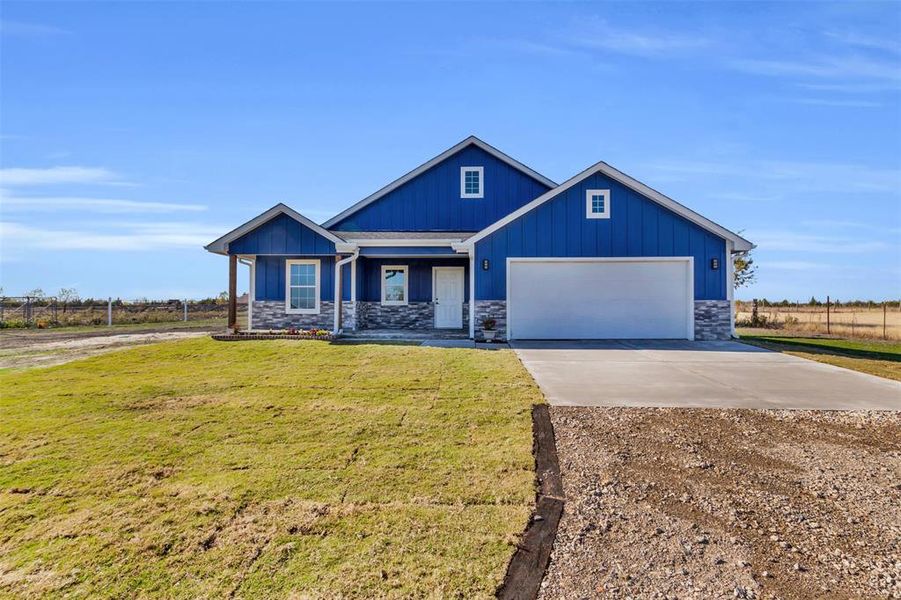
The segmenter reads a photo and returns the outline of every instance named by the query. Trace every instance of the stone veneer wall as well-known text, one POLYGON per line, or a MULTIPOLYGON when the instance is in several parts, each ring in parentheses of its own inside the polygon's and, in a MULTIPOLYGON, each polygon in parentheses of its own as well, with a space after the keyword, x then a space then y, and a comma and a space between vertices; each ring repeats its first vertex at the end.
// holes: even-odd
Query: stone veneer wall
MULTIPOLYGON (((379 302, 357 302, 343 301, 342 306, 342 326, 344 330, 363 329, 434 329, 434 305, 430 302, 412 302, 407 305, 384 306, 379 302)), ((253 326, 254 330, 298 328, 309 328, 313 327, 329 329, 334 328, 334 303, 329 301, 320 301, 320 314, 286 314, 285 303, 281 301, 253 301, 253 326)), ((463 328, 467 330, 469 323, 469 304, 463 303, 463 328)))
POLYGON ((252 325, 254 330, 263 329, 286 329, 291 327, 304 328, 321 328, 331 330, 334 326, 334 303, 329 301, 320 301, 320 314, 286 314, 284 301, 253 301, 252 325))
POLYGON ((434 319, 434 308, 432 302, 411 302, 406 305, 383 305, 379 302, 358 302, 359 313, 358 328, 383 329, 429 329, 433 327, 434 319))
POLYGON ((732 303, 727 300, 702 300, 694 302, 694 320, 695 340, 727 340, 731 338, 731 319, 732 303))
POLYGON ((475 339, 483 339, 482 320, 486 318, 494 318, 496 321, 495 329, 497 332, 495 339, 502 340, 506 340, 506 301, 501 300, 475 301, 475 339))
POLYGON ((342 318, 341 327, 345 330, 352 330, 356 328, 357 324, 357 302, 346 301, 342 301, 342 318))
MULTIPOLYGON (((430 302, 411 302, 406 305, 383 305, 379 302, 367 302, 359 301, 357 305, 356 329, 411 329, 418 330, 434 328, 434 304, 430 302)), ((463 303, 463 329, 468 328, 469 320, 469 303, 463 303)))

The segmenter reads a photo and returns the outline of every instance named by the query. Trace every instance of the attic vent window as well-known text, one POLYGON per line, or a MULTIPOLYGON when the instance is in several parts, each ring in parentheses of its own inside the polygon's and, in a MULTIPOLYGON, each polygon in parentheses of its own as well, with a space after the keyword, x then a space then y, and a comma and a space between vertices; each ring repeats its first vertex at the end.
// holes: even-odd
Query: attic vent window
POLYGON ((483 198, 483 167, 461 167, 461 198, 483 198))
POLYGON ((592 189, 586 191, 586 218, 591 219, 610 219, 610 190, 602 190, 592 189))

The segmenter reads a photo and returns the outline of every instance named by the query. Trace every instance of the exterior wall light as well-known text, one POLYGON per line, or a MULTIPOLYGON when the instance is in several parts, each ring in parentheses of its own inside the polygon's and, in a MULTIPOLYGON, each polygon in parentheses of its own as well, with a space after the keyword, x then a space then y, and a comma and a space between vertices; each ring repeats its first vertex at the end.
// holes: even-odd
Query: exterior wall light
POLYGON ((489 270, 489 260, 487 259, 483 259, 482 262, 482 270, 486 270, 485 271, 489 270))
POLYGON ((711 269, 714 270, 718 270, 719 268, 719 262, 718 258, 712 258, 711 261, 711 269))

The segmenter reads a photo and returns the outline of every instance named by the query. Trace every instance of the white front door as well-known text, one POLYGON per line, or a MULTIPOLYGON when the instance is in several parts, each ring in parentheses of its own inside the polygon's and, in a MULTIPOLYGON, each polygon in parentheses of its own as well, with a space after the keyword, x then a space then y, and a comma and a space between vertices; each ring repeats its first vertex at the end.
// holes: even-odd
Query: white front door
POLYGON ((435 328, 451 328, 458 329, 463 327, 464 272, 464 267, 433 267, 433 300, 435 307, 435 328))

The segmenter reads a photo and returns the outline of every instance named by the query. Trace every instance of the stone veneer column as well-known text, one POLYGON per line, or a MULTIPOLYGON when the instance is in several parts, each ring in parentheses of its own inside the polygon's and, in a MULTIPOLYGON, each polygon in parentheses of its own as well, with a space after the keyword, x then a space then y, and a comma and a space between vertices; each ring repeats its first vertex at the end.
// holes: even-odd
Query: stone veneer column
POLYGON ((731 339, 731 325, 732 303, 727 300, 702 300, 694 302, 694 326, 695 340, 726 340, 731 339))
POLYGON ((506 301, 502 300, 475 300, 475 316, 474 331, 476 340, 484 338, 482 324, 482 320, 486 318, 492 318, 496 320, 495 330, 497 331, 495 339, 502 340, 506 340, 506 301))
POLYGON ((357 328, 357 302, 349 301, 342 301, 342 329, 347 330, 353 330, 357 328))

